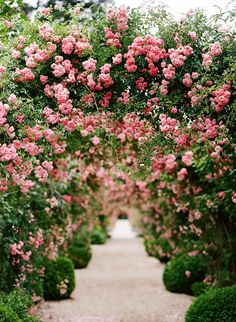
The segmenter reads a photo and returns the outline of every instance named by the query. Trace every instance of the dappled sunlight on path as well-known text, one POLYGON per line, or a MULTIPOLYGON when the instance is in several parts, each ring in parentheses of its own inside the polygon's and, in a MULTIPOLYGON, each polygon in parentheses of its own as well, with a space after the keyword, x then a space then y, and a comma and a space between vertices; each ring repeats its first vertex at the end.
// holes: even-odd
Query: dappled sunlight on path
POLYGON ((173 294, 166 291, 162 282, 162 272, 164 266, 155 259, 147 256, 144 250, 142 239, 136 238, 129 225, 126 220, 120 220, 115 226, 114 230, 111 234, 113 238, 105 245, 97 245, 93 246, 93 258, 88 268, 83 270, 77 270, 76 275, 77 287, 72 295, 72 299, 59 302, 48 302, 43 304, 40 312, 43 317, 43 321, 47 322, 51 321, 56 322, 183 322, 185 312, 191 303, 191 297, 183 294, 173 294))

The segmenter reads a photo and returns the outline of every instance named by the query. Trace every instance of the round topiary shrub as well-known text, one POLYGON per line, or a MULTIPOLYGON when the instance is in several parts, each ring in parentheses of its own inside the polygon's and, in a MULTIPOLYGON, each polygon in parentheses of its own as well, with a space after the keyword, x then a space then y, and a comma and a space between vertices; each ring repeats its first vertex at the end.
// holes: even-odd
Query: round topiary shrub
POLYGON ((68 248, 68 254, 73 263, 75 268, 78 269, 86 268, 88 265, 90 261, 92 256, 91 247, 89 246, 80 247, 74 246, 72 246, 68 248))
POLYGON ((33 302, 31 297, 29 293, 22 289, 15 289, 6 296, 5 300, 5 304, 13 308, 14 312, 16 312, 18 316, 22 319, 26 314, 27 316, 30 307, 32 306, 33 302))
POLYGON ((200 256, 189 256, 186 254, 178 257, 168 262, 165 268, 163 276, 163 281, 167 290, 177 293, 181 293, 192 294, 192 290, 191 287, 194 282, 199 282, 203 280, 207 271, 207 266, 205 260, 200 256))
POLYGON ((87 240, 82 238, 76 237, 78 238, 74 238, 70 243, 70 246, 80 247, 84 248, 82 247, 88 247, 90 246, 90 242, 87 240))
POLYGON ((3 295, 0 300, 1 304, 5 305, 7 307, 12 309, 16 315, 17 315, 18 319, 17 321, 28 322, 39 322, 41 321, 37 318, 29 314, 29 310, 33 303, 32 299, 30 294, 24 290, 19 288, 14 290, 8 294, 3 295))
POLYGON ((64 257, 60 257, 55 261, 48 261, 45 266, 44 287, 44 300, 58 300, 65 299, 69 298, 71 294, 75 287, 75 276, 73 262, 68 258, 64 257))
POLYGON ((195 296, 199 296, 207 292, 210 288, 210 286, 203 282, 197 282, 193 283, 191 287, 193 295, 195 296))
POLYGON ((2 303, 0 305, 0 322, 22 322, 14 311, 8 306, 2 303))
POLYGON ((95 244, 97 245, 101 244, 105 244, 106 240, 106 234, 103 230, 96 228, 95 227, 91 233, 91 244, 95 244))
POLYGON ((236 286, 231 287, 226 287, 218 289, 212 289, 204 294, 198 297, 195 301, 190 307, 186 314, 185 322, 236 322, 236 286))

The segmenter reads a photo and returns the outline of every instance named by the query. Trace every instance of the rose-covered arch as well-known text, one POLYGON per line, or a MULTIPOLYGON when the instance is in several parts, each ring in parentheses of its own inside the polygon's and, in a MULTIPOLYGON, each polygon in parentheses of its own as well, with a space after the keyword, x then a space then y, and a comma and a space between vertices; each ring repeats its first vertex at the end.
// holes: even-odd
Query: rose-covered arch
POLYGON ((185 252, 195 255, 202 253, 210 264, 208 279, 217 280, 218 272, 228 272, 228 282, 235 281, 235 197, 233 173, 234 165, 233 153, 235 147, 233 131, 235 102, 233 95, 235 91, 233 58, 235 45, 233 30, 225 28, 218 29, 217 23, 208 24, 202 12, 190 13, 180 22, 176 22, 161 7, 144 14, 136 10, 128 11, 123 8, 111 8, 105 13, 100 10, 92 18, 84 16, 79 7, 71 12, 71 21, 64 23, 51 20, 50 9, 42 11, 32 24, 28 22, 12 23, 5 21, 6 35, 2 45, 0 73, 1 77, 0 130, 1 142, 0 147, 1 233, 0 246, 4 276, 8 276, 8 284, 3 276, 1 287, 6 290, 17 284, 32 289, 32 281, 40 277, 45 257, 55 259, 60 251, 66 253, 68 241, 78 230, 87 235, 94 225, 106 229, 108 218, 119 214, 118 204, 139 209, 146 248, 149 253, 165 261, 185 252), (155 34, 150 32, 153 23, 156 27, 155 34))

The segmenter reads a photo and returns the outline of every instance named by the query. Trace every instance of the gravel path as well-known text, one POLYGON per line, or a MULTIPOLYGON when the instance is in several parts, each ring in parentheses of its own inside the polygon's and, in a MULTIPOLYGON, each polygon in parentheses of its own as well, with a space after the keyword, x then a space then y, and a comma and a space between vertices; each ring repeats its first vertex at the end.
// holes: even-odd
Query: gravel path
POLYGON ((59 302, 46 302, 41 306, 40 313, 43 322, 135 322, 184 322, 184 314, 191 303, 191 297, 183 294, 174 294, 166 291, 163 285, 162 280, 163 265, 159 263, 156 259, 148 257, 144 250, 142 240, 134 236, 127 221, 119 221, 116 226, 112 234, 113 238, 105 245, 99 245, 93 246, 93 258, 88 268, 83 270, 76 270, 76 277, 77 287, 72 295, 72 299, 59 302))

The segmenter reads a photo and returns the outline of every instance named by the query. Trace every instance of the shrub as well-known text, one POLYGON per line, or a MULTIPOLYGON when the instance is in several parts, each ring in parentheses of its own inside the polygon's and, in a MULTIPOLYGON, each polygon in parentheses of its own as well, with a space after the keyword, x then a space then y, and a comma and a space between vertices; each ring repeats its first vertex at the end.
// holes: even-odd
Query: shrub
POLYGON ((148 255, 152 257, 156 256, 154 254, 154 252, 153 241, 149 239, 145 238, 144 243, 145 249, 148 255))
POLYGON ((73 246, 69 247, 68 252, 69 258, 71 259, 73 263, 75 268, 78 269, 86 268, 91 259, 92 255, 91 250, 91 248, 88 244, 87 246, 81 247, 73 246))
POLYGON ((226 287, 218 289, 213 289, 204 294, 197 298, 195 302, 192 304, 187 312, 185 319, 185 322, 236 322, 236 285, 231 287, 226 287))
MULTIPOLYGON (((31 295, 22 289, 15 289, 10 293, 6 295, 2 295, 0 301, 1 305, 4 305, 15 313, 18 319, 16 321, 29 322, 40 322, 40 320, 35 317, 29 315, 29 310, 33 302, 31 298, 31 295)), ((0 319, 0 321, 6 321, 1 319, 0 319)), ((15 321, 15 320, 9 320, 11 321, 15 321)))
POLYGON ((155 257, 162 263, 167 263, 170 259, 171 246, 170 245, 168 240, 160 237, 157 239, 154 256, 155 257))
POLYGON ((22 322, 17 315, 12 309, 12 308, 2 303, 0 303, 0 322, 22 322))
POLYGON ((187 253, 168 262, 165 268, 163 276, 163 280, 166 287, 169 291, 177 293, 181 293, 192 294, 192 290, 191 287, 194 282, 200 282, 204 279, 207 269, 205 260, 200 256, 188 256, 187 253))
POLYGON ((210 288, 210 286, 203 282, 197 282, 193 283, 191 287, 193 295, 195 296, 199 296, 207 292, 210 288))
POLYGON ((73 237, 73 239, 69 241, 69 247, 73 246, 78 247, 88 247, 90 246, 90 242, 89 233, 86 234, 88 234, 87 236, 83 236, 82 234, 82 236, 78 233, 76 233, 73 237))
POLYGON ((64 257, 60 257, 55 261, 48 261, 45 266, 44 289, 44 296, 45 300, 59 300, 69 298, 71 294, 75 287, 75 278, 74 267, 72 261, 68 258, 64 257))
POLYGON ((91 233, 91 244, 105 244, 106 240, 106 236, 107 237, 105 232, 101 229, 97 227, 96 228, 95 227, 91 233))
POLYGON ((148 238, 150 239, 146 239, 144 243, 145 245, 146 252, 147 252, 149 256, 157 258, 161 263, 167 263, 169 260, 169 256, 167 256, 168 249, 169 245, 168 241, 164 239, 160 239, 148 238))
POLYGON ((33 303, 33 302, 30 295, 23 290, 21 289, 16 289, 7 295, 4 300, 5 305, 6 305, 12 308, 14 311, 22 321, 25 321, 25 318, 28 317, 28 313, 29 309, 33 303))

